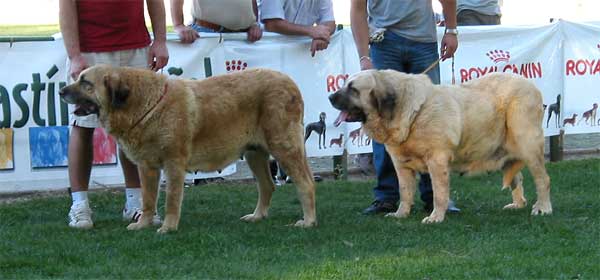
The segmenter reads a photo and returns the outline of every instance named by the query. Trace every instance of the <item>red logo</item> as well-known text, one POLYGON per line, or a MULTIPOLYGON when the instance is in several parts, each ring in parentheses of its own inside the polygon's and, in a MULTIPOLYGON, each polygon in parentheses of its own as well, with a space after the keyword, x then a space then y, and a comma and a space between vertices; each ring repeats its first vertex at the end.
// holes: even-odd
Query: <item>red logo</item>
POLYGON ((246 69, 248 65, 247 63, 240 60, 230 60, 232 61, 226 60, 228 61, 225 61, 226 70, 228 73, 236 71, 240 71, 246 69))
POLYGON ((510 59, 510 53, 509 51, 497 50, 492 50, 494 51, 490 51, 487 53, 486 54, 494 63, 498 63, 502 61, 506 63, 508 63, 510 59))
POLYGON ((326 79, 327 88, 327 92, 334 92, 340 89, 343 85, 349 76, 348 74, 341 74, 337 75, 328 75, 326 79))
POLYGON ((505 50, 492 50, 484 54, 495 64, 484 66, 470 66, 459 70, 462 83, 496 72, 509 72, 523 76, 524 78, 533 79, 542 78, 543 73, 541 62, 529 62, 517 64, 513 63, 510 63, 511 55, 509 51, 505 50))

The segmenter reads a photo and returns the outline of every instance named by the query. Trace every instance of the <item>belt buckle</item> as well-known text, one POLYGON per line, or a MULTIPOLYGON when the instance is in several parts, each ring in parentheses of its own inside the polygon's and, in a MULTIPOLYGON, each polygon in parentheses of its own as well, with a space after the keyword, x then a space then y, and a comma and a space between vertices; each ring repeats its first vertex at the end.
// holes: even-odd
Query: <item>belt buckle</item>
POLYGON ((370 43, 379 43, 383 41, 385 37, 383 33, 387 30, 384 28, 380 28, 378 29, 377 29, 371 33, 369 39, 370 43))

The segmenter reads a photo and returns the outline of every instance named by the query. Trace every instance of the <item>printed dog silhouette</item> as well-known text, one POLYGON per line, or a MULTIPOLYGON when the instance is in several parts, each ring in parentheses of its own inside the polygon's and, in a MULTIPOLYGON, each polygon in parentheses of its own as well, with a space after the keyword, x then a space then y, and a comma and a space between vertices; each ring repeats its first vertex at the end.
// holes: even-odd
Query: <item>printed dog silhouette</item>
POLYGON ((330 141, 330 147, 335 144, 336 144, 340 147, 342 147, 343 141, 343 134, 340 134, 339 138, 332 138, 330 141))
POLYGON ((354 130, 349 133, 349 138, 353 139, 352 140, 351 144, 356 145, 355 142, 358 142, 358 147, 363 146, 363 139, 362 126, 354 130))
POLYGON ((575 126, 575 122, 576 120, 577 114, 572 114, 574 115, 570 118, 565 118, 563 121, 563 126, 566 126, 566 124, 572 124, 570 125, 575 126))
POLYGON ((317 122, 310 123, 306 126, 305 133, 305 140, 304 138, 305 143, 310 136, 313 131, 315 131, 319 136, 319 149, 321 149, 321 142, 324 150, 325 148, 326 150, 326 143, 325 145, 326 137, 326 123, 325 125, 326 113, 322 111, 319 115, 319 121, 317 122))
POLYGON ((590 126, 596 126, 596 111, 597 113, 598 104, 596 103, 594 103, 592 109, 585 111, 582 115, 582 119, 581 117, 577 124, 579 124, 581 121, 585 119, 585 123, 588 124, 588 122, 591 118, 590 126))
POLYGON ((550 104, 548 108, 548 112, 547 127, 548 129, 549 121, 552 116, 553 112, 555 116, 556 129, 557 127, 558 129, 559 125, 560 108, 561 94, 557 95, 557 99, 556 103, 550 104))

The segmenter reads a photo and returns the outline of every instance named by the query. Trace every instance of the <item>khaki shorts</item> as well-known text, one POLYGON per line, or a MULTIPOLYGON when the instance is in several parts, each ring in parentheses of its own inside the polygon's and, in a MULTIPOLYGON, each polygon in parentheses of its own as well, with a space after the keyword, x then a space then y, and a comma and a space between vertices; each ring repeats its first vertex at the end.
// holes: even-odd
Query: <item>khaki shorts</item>
MULTIPOLYGON (((113 52, 83 53, 82 54, 90 66, 98 64, 106 64, 114 66, 126 66, 140 68, 147 68, 148 64, 147 59, 149 47, 145 47, 143 48, 117 51, 113 52)), ((74 105, 69 105, 70 109, 70 123, 75 126, 89 128, 94 128, 99 127, 98 114, 92 114, 84 116, 77 116, 72 112, 76 109, 74 105)), ((69 83, 73 82, 69 73, 67 78, 69 83)), ((70 69, 70 61, 67 61, 67 69, 70 69)))

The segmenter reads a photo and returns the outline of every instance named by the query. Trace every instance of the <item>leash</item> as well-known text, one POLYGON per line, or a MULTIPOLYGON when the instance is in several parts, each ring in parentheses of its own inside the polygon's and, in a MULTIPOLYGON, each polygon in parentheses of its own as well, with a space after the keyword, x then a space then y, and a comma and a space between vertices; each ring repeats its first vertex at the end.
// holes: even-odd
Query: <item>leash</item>
MULTIPOLYGON (((421 74, 425 74, 432 70, 435 66, 439 64, 442 59, 441 57, 435 61, 422 72, 421 74)), ((452 70, 452 82, 453 86, 456 82, 455 81, 455 69, 454 56, 452 56, 451 66, 452 70)))
POLYGON ((166 96, 168 87, 168 81, 165 81, 165 84, 164 89, 162 94, 159 98, 157 102, 145 113, 141 118, 130 127, 130 131, 131 130, 144 121, 147 117, 151 116, 151 114, 157 107, 164 98, 166 96))

